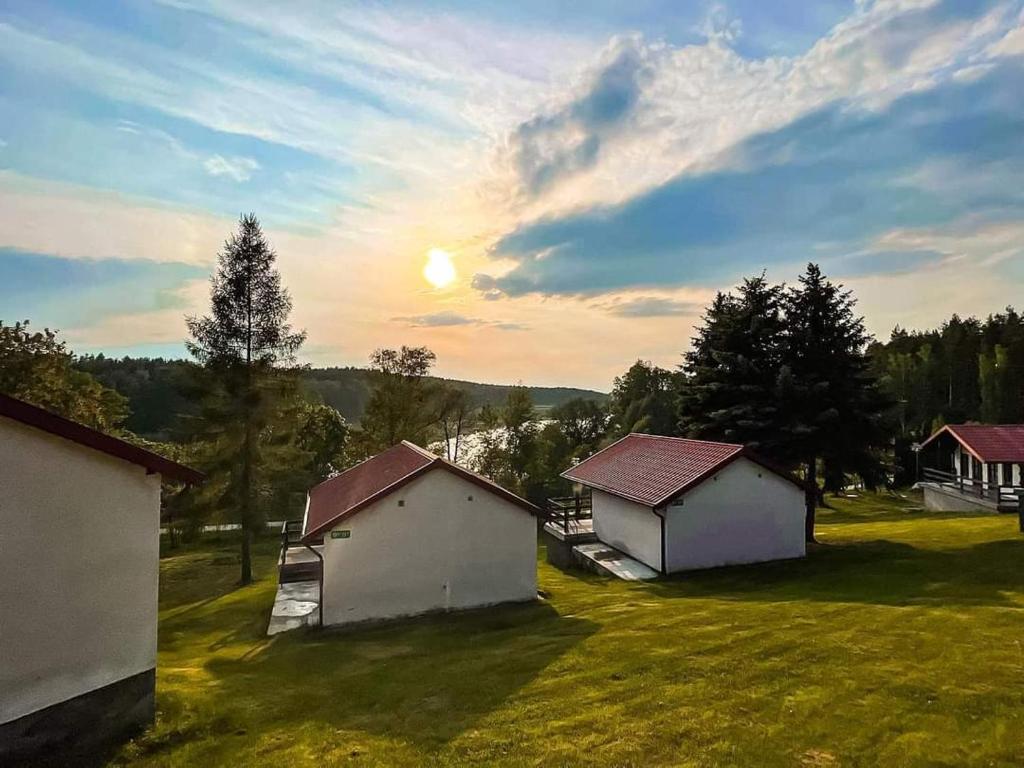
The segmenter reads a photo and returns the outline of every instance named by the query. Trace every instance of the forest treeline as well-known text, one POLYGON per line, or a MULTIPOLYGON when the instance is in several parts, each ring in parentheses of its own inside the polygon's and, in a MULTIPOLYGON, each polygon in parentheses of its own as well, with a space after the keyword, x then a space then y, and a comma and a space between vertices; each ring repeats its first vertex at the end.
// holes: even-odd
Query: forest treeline
MULTIPOLYGON (((199 414, 199 404, 187 395, 186 384, 193 375, 194 362, 186 360, 142 357, 109 357, 100 354, 77 356, 74 362, 75 369, 90 374, 99 382, 126 397, 129 414, 123 425, 133 433, 154 441, 173 441, 183 439, 188 432, 187 421, 199 414)), ((299 373, 303 388, 311 398, 334 408, 351 424, 359 425, 373 390, 375 372, 369 368, 349 367, 303 368, 299 373)), ((608 394, 580 388, 528 386, 531 398, 538 409, 545 410, 577 397, 602 401, 607 399, 608 394)), ((474 403, 496 405, 503 402, 514 385, 493 384, 429 377, 437 383, 444 383, 466 390, 474 403)))
POLYGON ((893 402, 891 418, 895 458, 902 479, 910 477, 915 467, 911 448, 945 424, 973 422, 996 424, 1024 424, 1024 319, 1012 306, 982 319, 953 315, 936 329, 913 331, 897 327, 886 342, 874 342, 867 348, 873 371, 893 402))

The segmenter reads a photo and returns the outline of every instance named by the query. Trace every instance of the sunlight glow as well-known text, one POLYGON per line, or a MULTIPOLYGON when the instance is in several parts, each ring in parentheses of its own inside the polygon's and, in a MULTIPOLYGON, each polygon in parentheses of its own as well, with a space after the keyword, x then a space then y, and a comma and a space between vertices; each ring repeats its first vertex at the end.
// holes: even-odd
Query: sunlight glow
POLYGON ((423 269, 423 274, 426 280, 436 288, 442 288, 452 283, 455 279, 457 274, 449 253, 439 248, 431 248, 427 254, 428 258, 427 262, 423 269))

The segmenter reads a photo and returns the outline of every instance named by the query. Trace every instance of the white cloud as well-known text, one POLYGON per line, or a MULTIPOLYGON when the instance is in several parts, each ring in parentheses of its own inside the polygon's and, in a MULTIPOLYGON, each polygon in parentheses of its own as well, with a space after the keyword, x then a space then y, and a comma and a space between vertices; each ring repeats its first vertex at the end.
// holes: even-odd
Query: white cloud
MULTIPOLYGON (((486 246, 520 222, 631 197, 678 174, 742 164, 735 145, 758 132, 769 131, 841 98, 867 110, 951 76, 972 77, 997 57, 1021 53, 1020 21, 1007 33, 1008 10, 998 5, 978 20, 935 13, 936 2, 865 2, 802 56, 750 60, 728 46, 742 31, 739 21, 712 7, 703 27, 709 42, 681 47, 637 38, 595 41, 577 33, 491 25, 477 16, 383 6, 352 10, 327 3, 279 4, 229 0, 168 2, 230 32, 235 43, 284 63, 271 73, 238 70, 230 57, 189 56, 89 26, 62 37, 0 23, 0 59, 113 100, 150 109, 211 129, 297 149, 358 170, 358 194, 330 212, 332 221, 317 238, 271 231, 286 283, 295 297, 296 326, 309 328, 319 363, 361 362, 373 347, 407 342, 434 344, 447 373, 493 380, 521 378, 525 358, 552 383, 570 381, 601 386, 638 355, 672 366, 687 337, 685 311, 704 297, 648 291, 595 302, 569 299, 507 301, 501 308, 503 321, 483 321, 496 306, 464 285, 459 315, 474 324, 464 332, 439 332, 436 325, 456 325, 425 291, 418 272, 427 246, 458 249, 467 276, 486 265, 486 246), (624 39, 645 68, 637 99, 618 128, 604 131, 593 163, 579 163, 531 199, 513 194, 522 183, 508 157, 511 133, 533 118, 555 116, 587 95, 624 39), (639 313, 672 329, 671 337, 629 331, 639 313), (502 327, 529 326, 529 332, 499 335, 502 327), (491 332, 500 342, 479 343, 491 332)), ((78 257, 142 258, 210 265, 235 221, 203 212, 0 173, 0 243, 29 250, 78 257)), ((1020 286, 978 274, 965 262, 986 258, 1019 258, 1020 232, 965 228, 891 232, 874 244, 878 250, 920 247, 949 255, 927 287, 910 275, 857 279, 864 310, 882 322, 929 323, 943 307, 929 302, 969 296, 962 305, 974 312, 991 309, 1020 286)), ((246 145, 244 157, 194 151, 194 167, 241 181, 259 170, 244 163, 264 158, 246 145)), ((125 319, 75 337, 128 342, 136 331, 125 319)), ((574 128, 544 136, 554 156, 581 140, 574 128)), ((159 339, 170 313, 143 328, 145 339, 159 339)), ((141 125, 122 121, 116 130, 142 132, 141 125)), ((340 182, 326 174, 322 182, 328 193, 340 182)))
POLYGON ((713 41, 723 44, 730 44, 739 38, 742 34, 742 23, 741 18, 731 15, 724 3, 714 2, 708 9, 703 20, 698 26, 696 31, 709 41, 713 41))
POLYGON ((1024 55, 1024 11, 1022 11, 1018 18, 1016 26, 1010 29, 1005 35, 988 47, 986 51, 988 55, 993 57, 1008 56, 1017 56, 1024 55))
POLYGON ((248 181, 254 172, 260 168, 260 164, 255 159, 244 157, 232 157, 226 158, 218 154, 210 157, 204 161, 203 165, 207 173, 214 176, 227 176, 238 182, 248 181))
MULTIPOLYGON (((992 56, 985 49, 1003 35, 1011 14, 1008 7, 1000 4, 976 19, 950 13, 934 0, 897 0, 859 4, 855 11, 801 56, 750 60, 713 38, 706 44, 677 47, 636 37, 629 39, 647 74, 629 114, 623 118, 629 129, 601 134, 601 152, 591 163, 566 163, 563 176, 530 201, 507 191, 520 189, 523 181, 510 157, 519 151, 514 131, 502 146, 499 167, 505 177, 491 184, 492 199, 507 203, 518 220, 530 220, 596 205, 619 203, 680 174, 733 166, 745 160, 731 151, 746 138, 781 127, 814 110, 843 99, 863 109, 880 108, 901 95, 934 85, 969 63, 980 64, 992 56)), ((554 120, 589 94, 623 40, 617 39, 572 83, 560 101, 522 121, 518 130, 539 120, 554 120)), ((574 148, 584 145, 587 135, 579 131, 544 134, 546 157, 575 157, 574 148)), ((729 19, 725 10, 712 8, 711 19, 729 19)))

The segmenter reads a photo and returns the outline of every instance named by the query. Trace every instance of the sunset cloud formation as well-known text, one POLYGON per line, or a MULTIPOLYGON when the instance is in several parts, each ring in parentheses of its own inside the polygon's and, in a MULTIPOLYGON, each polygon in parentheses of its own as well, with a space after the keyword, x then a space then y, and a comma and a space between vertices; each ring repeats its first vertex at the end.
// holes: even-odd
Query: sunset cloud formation
POLYGON ((706 298, 755 272, 788 281, 811 259, 856 290, 872 331, 934 323, 951 312, 988 313, 1014 301, 1024 285, 1024 147, 1024 10, 1020 1, 887 0, 814 3, 717 2, 685 7, 655 0, 604 7, 557 2, 348 5, 179 0, 98 10, 72 3, 14 1, 0 11, 0 302, 41 324, 60 326, 81 350, 183 354, 184 314, 203 309, 205 275, 241 212, 256 211, 268 231, 295 302, 295 323, 309 330, 308 362, 361 365, 374 346, 422 343, 435 348, 443 374, 476 379, 607 386, 637 356, 672 365, 685 347, 706 298), (430 249, 450 251, 458 278, 440 288, 424 282, 421 268, 430 249), (76 305, 72 299, 84 279, 97 299, 76 305))

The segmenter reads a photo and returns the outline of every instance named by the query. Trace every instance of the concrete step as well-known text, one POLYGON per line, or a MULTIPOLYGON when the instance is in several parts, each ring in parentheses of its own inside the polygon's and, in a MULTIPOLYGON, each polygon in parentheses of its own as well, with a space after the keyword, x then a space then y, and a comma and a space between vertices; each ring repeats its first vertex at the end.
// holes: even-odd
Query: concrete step
POLYGON ((572 548, 574 556, 581 565, 604 575, 610 575, 628 581, 638 581, 656 578, 660 575, 657 571, 614 548, 601 542, 580 544, 572 548))
POLYGON ((273 635, 305 626, 314 626, 318 625, 319 609, 319 584, 316 580, 305 582, 281 583, 278 588, 267 630, 267 635, 273 635))

